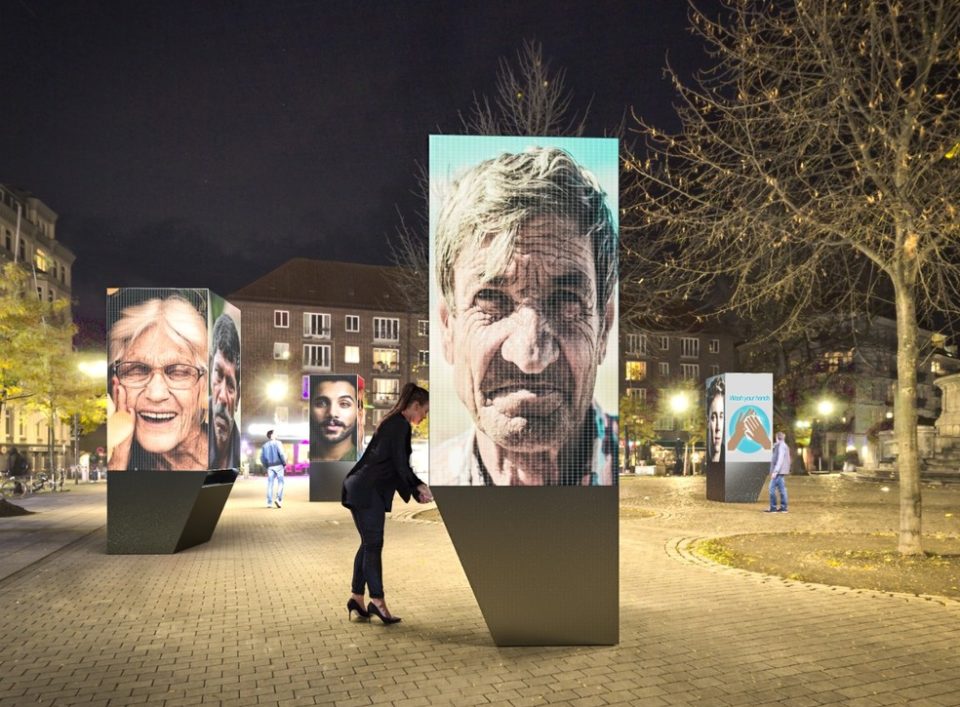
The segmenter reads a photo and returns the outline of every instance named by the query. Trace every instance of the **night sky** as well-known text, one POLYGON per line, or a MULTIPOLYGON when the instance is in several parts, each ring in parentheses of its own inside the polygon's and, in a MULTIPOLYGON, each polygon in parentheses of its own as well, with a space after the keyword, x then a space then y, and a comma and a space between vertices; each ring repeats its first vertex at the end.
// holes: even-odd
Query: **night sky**
POLYGON ((4 107, 0 119, 0 181, 32 192, 59 214, 58 238, 75 252, 74 290, 80 318, 103 320, 106 286, 206 286, 226 296, 294 256, 376 263, 389 263, 387 241, 396 231, 399 210, 408 215, 423 207, 415 196, 417 163, 426 164, 428 134, 461 131, 458 112, 469 110, 474 94, 493 94, 498 58, 513 57, 526 38, 538 40, 554 66, 567 69, 567 84, 579 109, 591 102, 588 135, 604 135, 631 109, 660 125, 673 128, 671 85, 661 75, 667 58, 685 74, 704 59, 699 43, 689 32, 683 0, 636 0, 632 2, 499 1, 495 2, 354 2, 218 0, 0 0, 0 68, 4 107))

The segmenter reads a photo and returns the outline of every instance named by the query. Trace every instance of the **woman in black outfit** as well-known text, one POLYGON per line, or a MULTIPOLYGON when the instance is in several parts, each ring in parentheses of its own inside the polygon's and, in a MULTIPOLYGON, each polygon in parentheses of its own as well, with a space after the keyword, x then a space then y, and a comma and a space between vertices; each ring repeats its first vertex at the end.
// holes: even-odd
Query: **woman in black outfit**
POLYGON ((429 391, 408 382, 402 391, 398 402, 382 421, 362 456, 344 480, 341 503, 350 509, 362 541, 355 557, 352 584, 352 595, 347 604, 349 617, 368 619, 371 614, 376 616, 385 624, 397 623, 401 619, 391 614, 384 600, 381 557, 386 512, 391 510, 394 493, 398 492, 406 503, 412 495, 421 504, 433 500, 429 487, 420 481, 411 468, 409 462, 411 451, 411 427, 419 423, 427 416, 429 408, 429 391), (366 610, 363 608, 365 585, 369 590, 371 600, 366 610))

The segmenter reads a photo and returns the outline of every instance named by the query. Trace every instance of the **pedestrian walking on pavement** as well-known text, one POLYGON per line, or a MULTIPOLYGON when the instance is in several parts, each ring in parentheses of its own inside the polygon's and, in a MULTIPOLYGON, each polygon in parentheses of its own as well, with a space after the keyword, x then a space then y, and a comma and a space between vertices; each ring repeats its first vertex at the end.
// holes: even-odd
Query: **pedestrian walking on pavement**
POLYGON ((785 476, 790 473, 791 457, 789 448, 785 441, 785 434, 781 431, 776 434, 776 441, 773 447, 770 465, 771 480, 769 486, 769 507, 767 512, 788 512, 788 500, 785 482, 785 476), (780 506, 777 508, 777 491, 780 496, 780 506))
POLYGON ((273 439, 274 430, 268 430, 267 435, 268 440, 261 448, 260 461, 267 470, 267 493, 266 500, 268 509, 275 504, 278 509, 282 507, 284 483, 284 473, 286 461, 282 445, 278 440, 273 439), (273 488, 275 480, 277 484, 276 498, 273 495, 273 488))
POLYGON ((376 616, 385 624, 398 623, 400 618, 392 615, 385 602, 382 575, 382 552, 386 512, 391 511, 394 494, 398 492, 405 503, 413 496, 420 504, 433 501, 429 487, 418 479, 410 466, 412 427, 426 418, 429 410, 429 392, 409 382, 404 388, 397 403, 382 421, 362 456, 344 479, 341 503, 350 510, 362 542, 355 556, 350 598, 347 604, 349 618, 369 619, 370 615, 376 616), (370 602, 364 610, 365 589, 370 593, 370 602))

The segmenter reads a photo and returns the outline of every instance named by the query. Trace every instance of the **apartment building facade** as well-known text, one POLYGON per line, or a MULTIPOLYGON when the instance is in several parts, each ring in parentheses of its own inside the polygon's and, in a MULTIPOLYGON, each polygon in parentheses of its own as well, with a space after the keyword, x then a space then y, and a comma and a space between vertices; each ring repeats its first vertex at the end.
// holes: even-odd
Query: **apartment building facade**
MULTIPOLYGON (((37 197, 16 187, 0 183, 0 265, 16 261, 34 277, 38 297, 46 301, 71 300, 72 286, 71 270, 75 257, 72 251, 56 240, 57 214, 37 197)), ((21 400, 12 400, 5 406, 0 416, 0 470, 5 469, 7 453, 12 445, 26 456, 35 470, 49 465, 47 456, 51 421, 42 414, 29 410, 21 400)), ((70 431, 68 425, 55 421, 55 465, 59 468, 65 467, 70 456, 70 431)))
POLYGON ((662 440, 675 439, 682 424, 681 418, 692 416, 705 422, 703 403, 706 380, 712 376, 736 370, 735 337, 729 332, 717 330, 685 331, 658 331, 622 327, 620 334, 621 394, 641 400, 655 416, 654 430, 662 440), (666 396, 680 390, 694 393, 688 411, 676 414, 666 404, 666 396))
POLYGON ((281 440, 293 444, 298 463, 303 463, 301 443, 308 438, 308 376, 315 373, 359 374, 364 380, 368 435, 397 401, 403 385, 410 380, 425 385, 429 378, 429 322, 426 312, 411 312, 398 285, 397 268, 295 258, 226 298, 242 312, 241 370, 243 435, 250 450, 260 447, 266 429, 274 428, 281 440))

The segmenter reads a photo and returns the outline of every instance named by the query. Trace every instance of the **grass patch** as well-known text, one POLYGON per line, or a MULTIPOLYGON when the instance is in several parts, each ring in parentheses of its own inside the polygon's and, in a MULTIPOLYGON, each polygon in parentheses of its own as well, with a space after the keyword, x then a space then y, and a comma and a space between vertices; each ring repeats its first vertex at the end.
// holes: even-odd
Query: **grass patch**
POLYGON ((725 565, 779 576, 790 579, 857 588, 915 594, 930 594, 960 599, 960 538, 940 535, 923 538, 927 554, 919 556, 901 556, 896 549, 897 539, 895 533, 856 534, 767 533, 741 535, 702 541, 693 546, 693 552, 702 557, 725 565))

